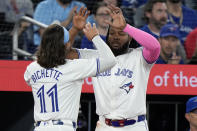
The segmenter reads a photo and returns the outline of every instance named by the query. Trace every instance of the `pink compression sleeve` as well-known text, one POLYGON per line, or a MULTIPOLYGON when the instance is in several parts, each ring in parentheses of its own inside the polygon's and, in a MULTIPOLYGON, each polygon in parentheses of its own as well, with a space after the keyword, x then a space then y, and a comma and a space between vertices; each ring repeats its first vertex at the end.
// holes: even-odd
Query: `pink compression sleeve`
POLYGON ((138 43, 144 47, 143 50, 143 55, 145 59, 148 63, 152 63, 156 61, 158 58, 160 54, 160 44, 156 38, 149 34, 141 30, 131 26, 128 23, 127 25, 123 31, 127 33, 138 42, 138 43))

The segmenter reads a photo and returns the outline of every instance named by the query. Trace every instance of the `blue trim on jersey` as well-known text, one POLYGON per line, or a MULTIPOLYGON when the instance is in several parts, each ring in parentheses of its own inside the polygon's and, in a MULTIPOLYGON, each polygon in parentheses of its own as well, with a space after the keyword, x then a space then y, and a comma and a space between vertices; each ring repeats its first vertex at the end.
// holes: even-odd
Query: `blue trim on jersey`
POLYGON ((80 51, 77 49, 76 50, 78 54, 78 58, 81 59, 80 51))
POLYGON ((99 58, 96 59, 97 65, 97 69, 96 76, 99 75, 100 71, 100 62, 99 58))

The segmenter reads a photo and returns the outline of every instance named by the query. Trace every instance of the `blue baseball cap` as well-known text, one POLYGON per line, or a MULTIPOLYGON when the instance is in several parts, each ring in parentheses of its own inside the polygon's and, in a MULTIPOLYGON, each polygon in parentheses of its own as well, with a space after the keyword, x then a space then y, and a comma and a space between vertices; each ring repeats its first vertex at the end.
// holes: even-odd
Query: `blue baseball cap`
POLYGON ((174 36, 178 38, 179 40, 180 35, 178 26, 174 24, 167 24, 163 26, 160 31, 160 37, 174 36))
POLYGON ((186 104, 186 113, 188 113, 195 109, 197 109, 197 96, 195 97, 193 97, 188 100, 186 104))

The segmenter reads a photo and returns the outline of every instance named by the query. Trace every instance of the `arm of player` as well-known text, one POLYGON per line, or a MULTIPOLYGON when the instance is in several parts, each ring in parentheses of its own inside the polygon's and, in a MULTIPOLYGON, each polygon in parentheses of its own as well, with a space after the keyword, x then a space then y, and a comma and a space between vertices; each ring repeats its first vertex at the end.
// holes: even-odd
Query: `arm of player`
POLYGON ((71 60, 76 59, 83 59, 98 58, 99 56, 98 51, 97 50, 89 49, 79 49, 71 48, 67 54, 66 55, 66 59, 73 59, 71 60))
POLYGON ((74 42, 76 36, 84 27, 86 23, 86 20, 90 13, 90 11, 87 11, 87 8, 83 7, 80 8, 79 12, 77 12, 77 7, 74 7, 74 12, 73 23, 72 21, 73 25, 69 31, 69 42, 68 42, 66 47, 68 50, 71 49, 72 46, 74 42))
POLYGON ((108 46, 101 38, 99 35, 98 31, 95 24, 93 24, 93 28, 90 23, 88 23, 83 30, 83 31, 87 38, 93 42, 98 52, 99 56, 99 61, 97 66, 98 66, 100 70, 99 69, 98 73, 101 72, 102 72, 110 68, 116 64, 116 59, 110 48, 108 46), (100 67, 99 65, 100 62, 100 67))
POLYGON ((132 37, 140 44, 144 47, 143 50, 143 55, 145 59, 148 63, 152 63, 156 61, 158 59, 160 52, 160 45, 158 41, 151 35, 143 31, 131 26, 128 24, 126 24, 126 22, 121 10, 121 9, 112 5, 108 6, 108 7, 111 11, 109 13, 113 20, 113 22, 109 21, 104 21, 109 24, 112 26, 112 27, 120 29, 127 33, 132 37))
POLYGON ((31 80, 30 74, 28 70, 28 65, 24 74, 24 79, 26 83, 30 86, 30 78, 31 80))
POLYGON ((146 61, 151 64, 152 63, 154 63, 158 58, 160 54, 160 45, 157 39, 151 35, 141 30, 129 25, 128 23, 124 30, 124 32, 128 33, 129 35, 135 39, 138 43, 144 47, 143 50, 143 55, 146 61))

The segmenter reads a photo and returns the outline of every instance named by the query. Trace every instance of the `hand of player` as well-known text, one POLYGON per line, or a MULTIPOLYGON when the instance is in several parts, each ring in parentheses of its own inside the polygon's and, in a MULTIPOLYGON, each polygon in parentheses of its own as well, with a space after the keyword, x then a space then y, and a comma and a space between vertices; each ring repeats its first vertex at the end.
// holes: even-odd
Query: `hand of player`
POLYGON ((126 26, 126 22, 124 17, 120 8, 114 6, 114 5, 110 5, 107 7, 111 10, 109 11, 108 12, 112 18, 113 21, 112 22, 110 21, 105 20, 106 23, 115 28, 117 28, 123 30, 126 26))
POLYGON ((86 36, 88 40, 92 41, 93 38, 97 35, 99 35, 99 33, 94 22, 93 26, 93 28, 89 22, 88 24, 86 24, 84 29, 83 30, 83 31, 86 36))
POLYGON ((73 27, 80 31, 85 27, 86 21, 87 18, 90 13, 91 12, 86 10, 88 9, 84 7, 81 7, 78 13, 76 10, 77 8, 74 9, 75 15, 74 13, 73 22, 73 27))

